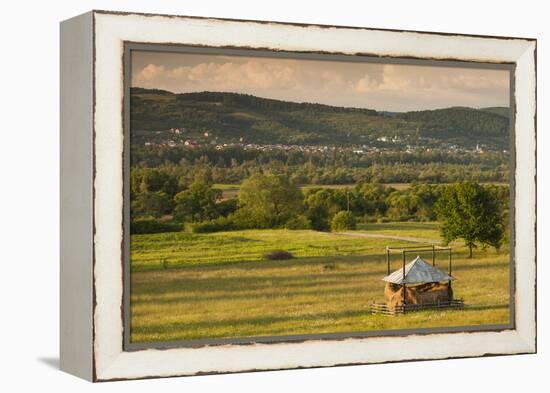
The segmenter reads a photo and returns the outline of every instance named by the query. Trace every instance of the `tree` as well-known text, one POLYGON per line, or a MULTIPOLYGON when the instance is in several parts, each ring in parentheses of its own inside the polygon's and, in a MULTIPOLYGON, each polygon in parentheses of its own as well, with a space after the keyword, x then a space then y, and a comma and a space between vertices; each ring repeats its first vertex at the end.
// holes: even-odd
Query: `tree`
POLYGON ((222 191, 211 187, 207 184, 199 180, 197 180, 190 185, 189 189, 176 194, 174 199, 176 204, 174 211, 174 218, 179 221, 196 222, 217 218, 219 215, 217 203, 222 197, 222 191))
POLYGON ((318 231, 330 231, 330 219, 340 208, 335 202, 332 190, 324 189, 314 189, 309 192, 305 200, 306 208, 306 217, 310 220, 312 228, 318 231))
POLYGON ((153 192, 144 191, 138 194, 134 201, 132 201, 131 208, 132 216, 151 216, 157 218, 169 213, 173 206, 171 198, 165 193, 161 191, 153 192))
POLYGON ((131 177, 131 193, 134 195, 145 192, 154 192, 161 191, 172 197, 174 196, 178 189, 177 179, 171 176, 165 171, 159 169, 143 168, 132 168, 131 177))
POLYGON ((300 215, 293 217, 288 220, 285 226, 286 229, 296 230, 311 229, 311 223, 309 219, 304 215, 300 215))
POLYGON ((331 222, 331 227, 332 231, 352 230, 356 229, 356 221, 354 215, 349 211, 341 211, 335 214, 331 222))
POLYGON ((272 173, 264 174, 257 173, 245 180, 240 187, 239 196, 239 206, 240 216, 246 216, 250 224, 257 228, 268 228, 281 227, 292 217, 300 213, 302 206, 303 195, 298 185, 290 180, 287 176, 271 174, 272 173))
POLYGON ((465 182, 451 185, 444 188, 434 207, 438 218, 442 223, 440 230, 443 238, 448 243, 459 238, 463 238, 469 250, 469 257, 472 258, 472 249, 479 243, 484 246, 492 246, 499 250, 504 238, 504 221, 503 206, 496 194, 490 189, 473 182, 465 182))

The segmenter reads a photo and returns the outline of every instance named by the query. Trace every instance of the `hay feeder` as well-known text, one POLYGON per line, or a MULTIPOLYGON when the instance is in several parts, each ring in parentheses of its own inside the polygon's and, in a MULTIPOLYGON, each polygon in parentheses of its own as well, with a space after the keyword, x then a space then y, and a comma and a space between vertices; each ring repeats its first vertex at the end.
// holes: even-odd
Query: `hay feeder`
POLYGON ((386 282, 384 293, 385 303, 371 303, 371 313, 393 316, 410 312, 433 309, 464 309, 464 299, 455 299, 452 288, 452 283, 455 279, 452 275, 452 247, 440 247, 432 244, 425 246, 414 246, 398 248, 392 247, 386 247, 387 274, 382 280, 386 282), (391 252, 401 253, 402 267, 391 274, 391 252), (448 262, 448 272, 436 267, 436 257, 437 253, 445 255, 448 262), (431 253, 431 265, 420 257, 420 253, 431 253), (406 263, 409 254, 417 254, 416 258, 406 263))

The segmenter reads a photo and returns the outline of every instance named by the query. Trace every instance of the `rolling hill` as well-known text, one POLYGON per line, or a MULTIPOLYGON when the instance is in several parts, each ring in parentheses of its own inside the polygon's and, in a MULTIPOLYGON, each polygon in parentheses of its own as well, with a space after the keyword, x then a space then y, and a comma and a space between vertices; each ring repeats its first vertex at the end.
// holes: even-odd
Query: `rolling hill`
POLYGON ((364 144, 382 145, 391 139, 393 144, 433 145, 442 142, 452 143, 464 147, 472 147, 479 143, 495 149, 507 149, 509 141, 507 108, 495 108, 477 109, 461 107, 401 113, 391 112, 379 112, 370 109, 338 107, 312 103, 298 103, 264 98, 236 93, 210 92, 175 94, 164 90, 131 88, 131 115, 132 143, 140 144, 162 140, 170 136, 171 127, 180 130, 179 140, 208 138, 213 143, 224 143, 239 142, 263 144, 358 145, 364 144))

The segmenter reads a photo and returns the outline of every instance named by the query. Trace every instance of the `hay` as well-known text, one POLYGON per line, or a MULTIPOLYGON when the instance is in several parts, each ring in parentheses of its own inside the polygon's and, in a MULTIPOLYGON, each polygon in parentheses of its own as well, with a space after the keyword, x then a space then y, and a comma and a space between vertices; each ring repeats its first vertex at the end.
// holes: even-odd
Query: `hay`
MULTIPOLYGON (((407 286, 405 289, 405 300, 407 304, 421 305, 422 304, 435 304, 439 302, 449 302, 453 300, 453 293, 452 289, 448 283, 428 283, 415 286, 407 286)), ((393 308, 403 305, 403 293, 404 287, 400 285, 390 283, 386 283, 384 291, 385 300, 388 307, 393 308)))

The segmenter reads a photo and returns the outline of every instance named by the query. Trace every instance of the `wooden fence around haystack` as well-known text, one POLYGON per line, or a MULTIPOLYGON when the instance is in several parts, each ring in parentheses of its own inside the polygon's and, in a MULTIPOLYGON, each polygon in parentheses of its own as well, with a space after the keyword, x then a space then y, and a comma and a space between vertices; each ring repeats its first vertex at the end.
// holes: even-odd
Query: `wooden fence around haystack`
POLYGON ((405 314, 411 312, 427 310, 444 309, 464 309, 464 299, 455 299, 453 300, 444 302, 440 302, 429 304, 410 304, 398 305, 391 307, 384 303, 374 303, 370 305, 371 314, 378 314, 390 316, 395 316, 401 314, 405 314))

